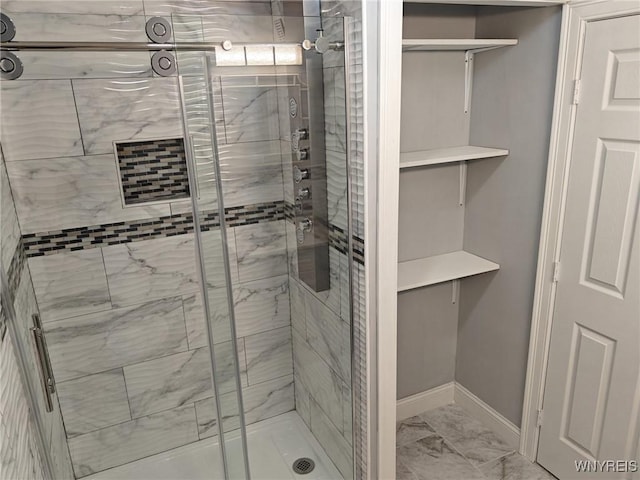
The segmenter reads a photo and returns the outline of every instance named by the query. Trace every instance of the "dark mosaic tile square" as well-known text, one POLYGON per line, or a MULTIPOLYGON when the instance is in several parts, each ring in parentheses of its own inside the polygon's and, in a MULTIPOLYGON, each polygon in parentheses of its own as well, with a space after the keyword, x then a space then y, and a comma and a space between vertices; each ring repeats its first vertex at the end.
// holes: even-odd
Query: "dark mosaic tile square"
POLYGON ((183 138, 116 143, 116 148, 124 201, 126 205, 134 205, 165 200, 167 201, 188 198, 190 194, 189 189, 185 151, 183 138))

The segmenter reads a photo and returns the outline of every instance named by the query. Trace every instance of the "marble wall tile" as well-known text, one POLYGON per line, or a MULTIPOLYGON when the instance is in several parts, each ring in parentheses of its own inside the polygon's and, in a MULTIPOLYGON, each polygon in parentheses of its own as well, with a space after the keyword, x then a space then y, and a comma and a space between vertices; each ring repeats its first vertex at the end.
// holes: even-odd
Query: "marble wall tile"
MULTIPOLYGON (((207 334, 205 322, 205 316, 202 303, 202 297, 199 291, 192 294, 183 296, 183 302, 189 347, 192 350, 198 348, 203 347, 208 345, 207 334)), ((219 343, 231 340, 228 300, 227 300, 227 288, 208 288, 210 312, 212 317, 211 324, 213 328, 214 343, 219 343)))
POLYGON ((328 215, 329 223, 338 226, 344 231, 348 231, 348 224, 347 207, 348 209, 346 155, 344 152, 335 152, 327 149, 326 154, 327 178, 327 197, 328 215))
POLYGON ((69 52, 49 51, 45 52, 29 51, 21 51, 20 58, 24 66, 24 72, 20 80, 64 79, 77 78, 116 78, 149 77, 153 75, 149 56, 147 52, 69 52))
POLYGON ((106 310, 111 307, 110 298, 102 255, 100 249, 91 249, 74 252, 67 252, 54 255, 35 257, 29 258, 29 267, 32 273, 34 287, 43 322, 106 310))
POLYGON ((295 223, 291 221, 286 221, 286 234, 288 257, 288 263, 289 273, 292 277, 297 278, 299 277, 298 259, 297 252, 297 238, 296 227, 295 223))
POLYGON ((353 427, 352 390, 350 384, 343 383, 343 422, 342 435, 347 441, 350 445, 353 443, 353 427))
POLYGON ((136 139, 174 138, 182 136, 182 124, 176 79, 171 77, 166 78, 130 79, 81 79, 72 81, 82 137, 86 155, 113 152, 113 142, 136 139))
POLYGON ((311 422, 310 401, 310 397, 309 393, 304 385, 300 379, 294 373, 294 381, 296 406, 296 410, 307 426, 310 428, 311 422))
MULTIPOLYGON (((251 4, 244 2, 248 4, 243 11, 248 12, 255 16, 248 17, 236 14, 226 15, 219 9, 215 15, 210 15, 202 17, 202 22, 205 41, 212 42, 221 42, 228 39, 234 43, 245 42, 255 43, 264 42, 272 43, 274 41, 273 28, 273 20, 270 13, 264 13, 264 5, 251 4)), ((224 5, 230 9, 238 8, 238 2, 234 5, 230 4, 224 5)))
MULTIPOLYGON (((125 367, 124 371, 132 415, 134 418, 195 402, 213 396, 210 358, 208 348, 199 349, 180 353, 125 367)), ((215 353, 220 393, 235 390, 235 368, 230 341, 216 346, 215 353)), ((242 383, 246 386, 246 364, 244 360, 244 342, 238 341, 238 350, 242 383)))
POLYGON ((199 291, 199 283, 196 271, 194 240, 193 234, 189 234, 104 247, 103 252, 112 303, 115 307, 130 305, 156 298, 162 298, 199 291))
POLYGON ((251 142, 219 146, 219 155, 222 180, 222 188, 226 207, 230 207, 283 200, 283 183, 280 147, 278 141, 269 141, 267 142, 251 142))
POLYGON ((315 437, 343 476, 345 480, 353 478, 353 460, 351 447, 324 412, 312 398, 310 402, 311 414, 311 430, 315 437))
POLYGON ((338 152, 346 152, 346 111, 345 102, 346 92, 344 72, 344 67, 323 68, 324 98, 325 130, 325 145, 327 150, 332 150, 338 152))
MULTIPOLYGON (((203 256, 207 285, 211 288, 219 287, 222 288, 227 286, 224 262, 222 240, 222 230, 218 229, 212 229, 212 230, 201 233, 203 256)), ((230 275, 232 284, 238 283, 239 279, 237 260, 236 244, 234 234, 234 229, 227 229, 226 233, 227 247, 229 258, 230 275)))
POLYGON ((70 439, 69 444, 75 472, 79 478, 99 471, 171 449, 198 440, 195 410, 193 404, 137 419, 70 439))
POLYGON ((309 294, 305 302, 307 337, 308 343, 337 374, 344 380, 348 382, 351 376, 350 368, 351 364, 350 353, 350 327, 333 312, 313 296, 309 294))
POLYGON ((187 350, 187 343, 181 297, 176 297, 146 303, 124 308, 120 308, 49 323, 45 325, 45 332, 55 377, 60 382, 133 364, 173 353, 181 352, 187 350))
POLYGON ((298 282, 299 281, 291 276, 289 278, 290 301, 291 319, 292 327, 304 338, 306 338, 306 324, 305 301, 305 288, 298 282))
MULTIPOLYGON (((5 167, 4 158, 2 158, 0 168, 0 262, 5 273, 6 274, 19 242, 21 234, 11 188, 8 175, 5 167)), ((0 155, 2 153, 0 148, 0 155)))
POLYGON ((27 159, 78 156, 84 154, 76 112, 71 82, 67 80, 23 80, 25 81, 2 82, 0 89, 3 106, 1 114, 0 137, 7 162, 27 159))
POLYGON ((275 140, 280 139, 279 124, 271 120, 278 117, 278 100, 275 82, 271 85, 261 85, 260 78, 251 76, 243 77, 229 77, 221 77, 221 89, 224 108, 224 119, 226 139, 226 143, 236 143, 275 140))
POLYGON ((311 396, 325 412, 337 429, 342 429, 344 420, 342 403, 343 381, 316 352, 312 349, 310 345, 294 331, 293 336, 294 369, 297 377, 301 380, 311 396))
POLYGON ((233 229, 235 234, 238 271, 240 281, 248 281, 288 274, 287 261, 287 251, 285 225, 285 220, 279 221, 240 226, 233 229))
POLYGON ((173 14, 195 14, 210 15, 214 14, 219 15, 271 15, 271 10, 269 2, 265 1, 227 0, 222 1, 214 0, 144 0, 145 11, 148 16, 154 15, 167 16, 173 14))
MULTIPOLYGON (((290 411, 295 408, 295 401, 292 374, 248 387, 243 388, 243 398, 246 426, 290 411)), ((200 439, 217 435, 217 417, 214 400, 211 398, 195 403, 196 409, 200 439)), ((236 392, 232 392, 222 395, 222 410, 225 417, 223 424, 225 432, 239 428, 239 420, 236 410, 236 392)))
POLYGON ((245 347, 247 367, 248 383, 252 385, 283 376, 293 374, 293 364, 292 349, 291 328, 287 326, 258 334, 245 337, 245 347))
POLYGON ((54 417, 52 422, 53 426, 49 443, 49 449, 53 466, 54 474, 54 478, 58 479, 72 479, 75 477, 72 466, 62 414, 58 404, 53 413, 54 417))
POLYGON ((289 326, 290 322, 288 279, 286 275, 277 277, 234 285, 234 297, 236 324, 236 335, 240 337, 271 330, 275 328, 289 326))
POLYGON ((122 15, 143 15, 144 11, 143 7, 142 0, 116 0, 82 1, 56 0, 3 0, 2 4, 2 8, 5 13, 56 13, 122 15))
POLYGON ((102 428, 131 420, 126 388, 122 368, 109 371, 72 380, 58 383, 57 388, 61 410, 64 417, 66 430, 69 437, 90 432, 102 428))
POLYGON ((39 160, 27 160, 9 163, 7 167, 11 179, 23 233, 34 233, 75 227, 165 216, 170 214, 169 204, 161 204, 123 208, 115 158, 112 154, 39 160))

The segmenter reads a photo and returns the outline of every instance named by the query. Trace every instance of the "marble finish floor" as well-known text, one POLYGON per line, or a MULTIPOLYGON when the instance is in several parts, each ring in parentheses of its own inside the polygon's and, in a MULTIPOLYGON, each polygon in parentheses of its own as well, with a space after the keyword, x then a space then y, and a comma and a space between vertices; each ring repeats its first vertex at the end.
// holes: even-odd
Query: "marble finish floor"
POLYGON ((397 427, 396 472, 396 480, 555 480, 555 477, 539 466, 530 462, 507 445, 489 429, 474 419, 461 408, 455 405, 447 405, 398 422, 397 427))
MULTIPOLYGON (((247 429, 247 436, 251 475, 252 480, 280 480, 304 478, 306 480, 342 480, 342 477, 327 455, 296 412, 292 411, 267 420, 250 425, 247 429), (314 460, 316 469, 305 475, 295 474, 291 467, 294 461, 301 457, 308 457, 314 460)), ((221 469, 220 455, 217 437, 213 437, 89 476, 81 480, 220 480, 224 479, 221 469)), ((239 433, 229 435, 226 445, 230 456, 239 461, 241 457, 239 433)), ((243 475, 234 475, 232 465, 230 471, 230 478, 241 478, 243 475)))

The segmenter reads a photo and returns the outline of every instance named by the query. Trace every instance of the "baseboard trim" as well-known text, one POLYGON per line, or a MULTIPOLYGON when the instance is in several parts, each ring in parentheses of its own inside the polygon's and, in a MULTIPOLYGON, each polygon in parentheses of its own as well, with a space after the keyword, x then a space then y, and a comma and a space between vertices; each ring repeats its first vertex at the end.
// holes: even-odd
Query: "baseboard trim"
POLYGON ((455 381, 445 384, 420 393, 409 396, 397 401, 397 408, 396 412, 397 420, 404 420, 424 412, 428 410, 450 404, 454 402, 455 381))
POLYGON ((396 417, 398 421, 412 417, 428 410, 454 403, 465 409, 471 416, 488 427, 515 450, 519 450, 520 438, 520 429, 490 406, 459 383, 455 382, 445 384, 417 394, 409 396, 397 401, 396 417))
POLYGON ((511 447, 515 450, 519 450, 520 438, 520 429, 510 421, 459 383, 456 383, 454 398, 455 403, 466 410, 472 417, 484 424, 488 427, 501 438, 511 447))

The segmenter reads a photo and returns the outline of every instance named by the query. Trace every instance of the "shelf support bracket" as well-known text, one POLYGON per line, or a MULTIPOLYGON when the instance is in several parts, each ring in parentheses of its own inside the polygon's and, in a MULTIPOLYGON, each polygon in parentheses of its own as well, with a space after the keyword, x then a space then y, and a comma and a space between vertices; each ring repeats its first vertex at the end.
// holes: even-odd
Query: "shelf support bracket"
POLYGON ((464 110, 465 113, 469 113, 471 104, 471 100, 473 84, 473 67, 475 52, 474 50, 465 51, 465 87, 464 110))
POLYGON ((459 206, 463 206, 465 204, 466 196, 467 171, 467 163, 469 163, 465 160, 459 162, 459 206))
POLYGON ((457 304, 459 300, 459 292, 460 280, 456 279, 457 280, 452 280, 452 304, 457 304))
POLYGON ((479 48, 465 51, 465 91, 464 112, 469 113, 471 107, 471 103, 473 83, 474 61, 475 54, 501 48, 501 46, 493 46, 491 47, 479 48))

